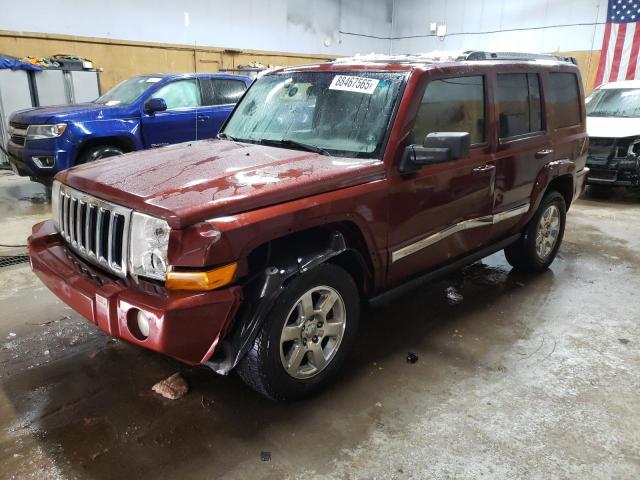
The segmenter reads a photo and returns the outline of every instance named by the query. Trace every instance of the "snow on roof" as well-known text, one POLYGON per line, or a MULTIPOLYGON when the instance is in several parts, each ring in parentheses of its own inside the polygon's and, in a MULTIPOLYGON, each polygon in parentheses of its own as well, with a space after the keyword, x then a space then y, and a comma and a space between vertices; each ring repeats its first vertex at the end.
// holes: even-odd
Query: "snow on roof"
POLYGON ((364 54, 359 54, 349 57, 342 57, 335 60, 334 63, 342 64, 351 63, 433 63, 454 61, 462 56, 463 51, 431 51, 433 52, 410 54, 397 54, 393 55, 374 53, 364 54))
POLYGON ((386 63, 419 64, 449 62, 469 60, 500 60, 517 61, 556 62, 561 61, 575 63, 570 57, 561 57, 550 54, 546 54, 522 52, 495 52, 473 51, 433 51, 431 52, 411 54, 398 54, 392 55, 372 53, 364 55, 358 54, 351 57, 345 57, 337 59, 333 62, 338 64, 355 63, 386 63))

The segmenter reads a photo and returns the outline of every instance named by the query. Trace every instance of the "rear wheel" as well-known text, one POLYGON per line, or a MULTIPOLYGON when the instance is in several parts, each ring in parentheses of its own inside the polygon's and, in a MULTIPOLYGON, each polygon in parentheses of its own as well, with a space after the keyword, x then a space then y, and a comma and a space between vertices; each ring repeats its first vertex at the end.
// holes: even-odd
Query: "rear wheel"
POLYGON ((79 163, 85 163, 94 161, 109 157, 121 155, 125 153, 121 148, 115 146, 109 145, 97 145, 89 148, 83 152, 79 159, 79 163))
POLYGON ((291 400, 309 395, 323 388, 338 372, 354 342, 359 320, 359 292, 351 276, 341 268, 331 264, 323 264, 295 278, 287 287, 276 301, 251 349, 238 365, 238 373, 245 383, 260 393, 274 400, 291 400))
POLYGON ((516 242, 505 249, 505 255, 508 262, 515 268, 532 272, 545 270, 554 260, 563 238, 566 219, 566 204, 563 196, 557 192, 549 192, 543 199, 536 213, 527 226, 521 238, 516 242))

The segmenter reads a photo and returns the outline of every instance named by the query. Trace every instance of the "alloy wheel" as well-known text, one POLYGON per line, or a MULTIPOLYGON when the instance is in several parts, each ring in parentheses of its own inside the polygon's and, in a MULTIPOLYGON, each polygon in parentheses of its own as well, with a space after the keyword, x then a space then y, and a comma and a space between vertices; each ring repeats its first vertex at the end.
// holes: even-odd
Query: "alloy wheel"
POLYGON ((308 379, 320 373, 334 358, 339 348, 344 335, 346 324, 346 306, 342 297, 334 288, 327 286, 318 286, 307 291, 298 298, 288 315, 280 336, 280 358, 285 371, 291 376, 297 379, 308 379))
POLYGON ((541 260, 545 260, 552 252, 556 245, 560 229, 560 213, 559 208, 555 205, 549 205, 540 217, 536 233, 536 252, 541 260))

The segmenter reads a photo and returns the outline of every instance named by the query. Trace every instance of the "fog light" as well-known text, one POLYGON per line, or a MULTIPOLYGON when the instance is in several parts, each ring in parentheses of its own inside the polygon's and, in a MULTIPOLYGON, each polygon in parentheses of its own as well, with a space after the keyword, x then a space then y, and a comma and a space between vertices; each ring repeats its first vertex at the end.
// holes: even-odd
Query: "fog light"
POLYGON ((149 336, 149 320, 145 313, 141 311, 138 311, 137 316, 137 323, 138 331, 141 337, 145 339, 149 336))
POLYGON ((131 335, 139 341, 145 341, 148 337, 150 333, 150 324, 153 320, 153 316, 146 314, 146 313, 135 308, 130 308, 126 315, 127 327, 131 335))
POLYGON ((31 158, 33 159, 32 160, 37 167, 42 168, 52 168, 55 164, 55 157, 51 156, 35 156, 31 158))

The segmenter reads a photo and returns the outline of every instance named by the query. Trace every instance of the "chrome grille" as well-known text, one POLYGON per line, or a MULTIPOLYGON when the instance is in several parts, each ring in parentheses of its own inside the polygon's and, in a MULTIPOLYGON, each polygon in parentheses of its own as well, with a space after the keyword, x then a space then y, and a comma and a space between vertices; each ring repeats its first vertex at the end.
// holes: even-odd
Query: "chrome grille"
POLYGON ((17 135, 10 135, 10 141, 15 144, 17 145, 24 146, 25 142, 25 136, 17 135))
POLYGON ((629 151, 630 143, 629 139, 601 138, 603 137, 591 137, 589 143, 589 160, 595 164, 606 164, 611 158, 623 158, 627 157, 629 151))
POLYGON ((57 206, 56 218, 59 230, 72 250, 85 259, 121 277, 125 277, 127 273, 128 245, 129 226, 132 210, 97 198, 61 184, 57 206))
POLYGON ((9 122, 9 130, 8 130, 11 142, 17 145, 24 145, 27 133, 28 125, 14 122, 9 122))

